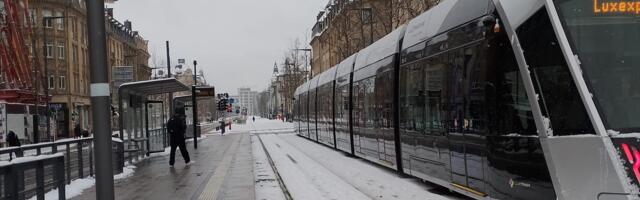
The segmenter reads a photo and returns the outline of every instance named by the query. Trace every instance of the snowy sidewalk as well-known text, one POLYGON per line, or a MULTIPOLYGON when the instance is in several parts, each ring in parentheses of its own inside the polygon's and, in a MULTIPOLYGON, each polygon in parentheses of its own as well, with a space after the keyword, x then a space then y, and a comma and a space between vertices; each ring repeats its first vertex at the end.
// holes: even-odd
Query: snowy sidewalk
MULTIPOLYGON (((247 132, 231 134, 222 136, 218 135, 207 135, 207 138, 199 141, 197 150, 193 149, 193 141, 187 143, 188 150, 192 159, 196 163, 186 166, 179 152, 177 152, 175 168, 170 168, 168 164, 169 159, 168 152, 157 154, 136 164, 137 170, 131 177, 115 181, 115 191, 116 199, 199 199, 212 196, 218 199, 242 200, 249 199, 254 199, 254 181, 251 162, 252 162, 250 139, 247 132)), ((95 187, 87 190, 81 195, 72 199, 95 199, 95 187)))

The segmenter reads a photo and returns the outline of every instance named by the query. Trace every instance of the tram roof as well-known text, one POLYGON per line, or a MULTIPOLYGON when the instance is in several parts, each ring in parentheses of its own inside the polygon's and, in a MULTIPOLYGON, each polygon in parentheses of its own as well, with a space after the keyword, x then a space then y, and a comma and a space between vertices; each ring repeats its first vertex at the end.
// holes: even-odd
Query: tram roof
POLYGON ((300 91, 297 92, 301 95, 304 93, 307 93, 308 92, 311 81, 308 81, 304 83, 299 87, 300 91))
POLYGON ((174 78, 165 78, 163 79, 158 79, 142 81, 132 82, 122 84, 118 89, 120 93, 125 93, 143 96, 144 95, 152 95, 157 94, 170 93, 184 91, 188 91, 190 88, 174 78))
POLYGON ((318 75, 314 77, 309 81, 309 86, 308 91, 312 90, 318 87, 318 80, 320 79, 320 75, 318 75))
POLYGON ((303 84, 297 87, 294 93, 294 96, 298 96, 301 92, 302 94, 303 88, 306 84, 307 83, 303 83, 303 84))
POLYGON ((404 48, 410 47, 464 23, 485 15, 489 12, 489 7, 492 3, 488 0, 475 0, 471 1, 463 0, 447 0, 449 1, 444 1, 415 18, 408 23, 402 46, 404 48))
POLYGON ((327 70, 319 75, 318 86, 321 86, 335 80, 337 68, 338 68, 338 65, 335 66, 327 70))
POLYGON ((404 34, 407 25, 403 25, 382 38, 360 51, 355 62, 355 67, 354 71, 356 71, 367 66, 397 53, 400 51, 400 42, 404 34))
POLYGON ((354 54, 344 60, 337 65, 337 70, 336 77, 341 77, 352 72, 353 72, 353 70, 354 64, 358 54, 354 54))

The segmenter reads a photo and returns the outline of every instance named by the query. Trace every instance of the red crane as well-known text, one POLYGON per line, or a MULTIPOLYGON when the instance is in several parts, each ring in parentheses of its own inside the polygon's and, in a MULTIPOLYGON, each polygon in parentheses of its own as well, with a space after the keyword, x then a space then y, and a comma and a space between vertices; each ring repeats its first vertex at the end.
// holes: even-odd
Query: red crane
POLYGON ((47 98, 38 94, 38 90, 33 82, 38 77, 42 77, 38 70, 36 70, 37 74, 35 78, 31 73, 32 69, 32 63, 29 56, 29 52, 26 44, 33 39, 33 32, 31 20, 28 9, 28 0, 0 0, 0 100, 9 103, 22 103, 33 104, 37 102, 45 102, 36 100, 41 99, 47 98))

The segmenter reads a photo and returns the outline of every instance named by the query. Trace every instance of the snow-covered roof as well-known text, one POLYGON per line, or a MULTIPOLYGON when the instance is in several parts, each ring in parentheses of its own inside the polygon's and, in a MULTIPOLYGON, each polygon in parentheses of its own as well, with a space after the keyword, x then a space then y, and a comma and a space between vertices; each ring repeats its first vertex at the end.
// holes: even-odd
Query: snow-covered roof
POLYGON ((311 81, 308 81, 304 83, 300 86, 300 91, 297 92, 300 94, 302 94, 308 92, 310 84, 311 81))
POLYGON ((308 90, 310 91, 318 87, 318 81, 320 78, 319 74, 318 76, 316 76, 309 81, 309 88, 308 90))
POLYGON ((407 26, 403 25, 364 49, 358 52, 358 55, 356 59, 354 71, 358 70, 385 58, 399 52, 400 42, 405 32, 406 27, 407 26))
POLYGON ((448 30, 465 22, 470 21, 487 13, 489 3, 488 0, 476 0, 472 1, 452 0, 442 1, 441 3, 413 19, 408 23, 402 46, 404 48, 410 47, 418 43, 433 37, 438 34, 448 30))
POLYGON ((327 70, 319 75, 318 86, 321 86, 328 83, 333 81, 334 79, 335 81, 336 73, 338 65, 335 66, 327 70))
POLYGON ((358 54, 354 54, 344 60, 337 65, 337 70, 336 77, 341 77, 350 73, 353 72, 353 64, 354 64, 358 54))

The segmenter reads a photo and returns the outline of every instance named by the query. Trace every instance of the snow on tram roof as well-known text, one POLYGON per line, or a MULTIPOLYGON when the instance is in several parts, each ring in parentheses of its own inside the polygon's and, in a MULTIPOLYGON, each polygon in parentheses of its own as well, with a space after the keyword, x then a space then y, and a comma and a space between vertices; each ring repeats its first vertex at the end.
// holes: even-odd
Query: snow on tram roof
POLYGON ((309 84, 309 89, 308 89, 309 91, 318 87, 318 80, 320 79, 320 75, 318 75, 314 77, 309 81, 308 80, 309 84))
POLYGON ((487 14, 489 4, 488 0, 460 1, 462 0, 450 0, 444 1, 413 19, 408 23, 402 46, 404 48, 410 47, 423 41, 433 37, 439 34, 455 27, 462 23, 470 21, 483 15, 487 14))
POLYGON ((402 26, 398 28, 369 46, 358 52, 354 71, 358 70, 385 58, 386 58, 399 52, 401 38, 404 36, 406 25, 402 25, 402 26))
POLYGON ((357 57, 358 53, 355 53, 341 62, 337 65, 337 72, 336 77, 341 77, 352 72, 353 70, 353 66, 357 57))
POLYGON ((335 80, 337 68, 338 68, 338 65, 335 66, 318 75, 319 78, 318 82, 318 86, 321 86, 334 80, 335 80))

